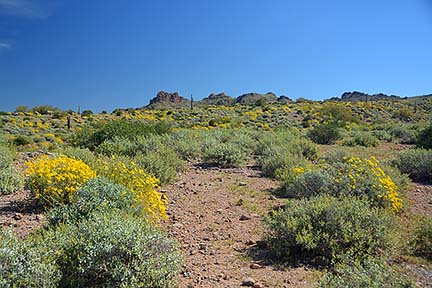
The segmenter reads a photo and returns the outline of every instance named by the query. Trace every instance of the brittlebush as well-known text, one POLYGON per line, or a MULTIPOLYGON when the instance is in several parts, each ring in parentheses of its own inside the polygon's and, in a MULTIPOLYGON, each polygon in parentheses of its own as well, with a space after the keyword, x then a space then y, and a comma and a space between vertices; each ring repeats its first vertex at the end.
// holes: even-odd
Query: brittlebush
POLYGON ((83 161, 74 159, 63 155, 61 156, 51 158, 45 155, 34 161, 26 162, 27 168, 24 174, 28 177, 27 181, 27 185, 41 203, 46 208, 61 204, 66 204, 70 202, 73 195, 77 190, 80 187, 90 179, 95 177, 96 173, 86 164, 83 161))
POLYGON ((159 180, 155 177, 149 175, 135 163, 132 161, 120 161, 112 157, 100 162, 97 168, 98 175, 105 177, 116 183, 121 184, 129 189, 130 189, 142 206, 145 211, 153 220, 157 220, 166 218, 167 198, 156 190, 159 186, 159 180))

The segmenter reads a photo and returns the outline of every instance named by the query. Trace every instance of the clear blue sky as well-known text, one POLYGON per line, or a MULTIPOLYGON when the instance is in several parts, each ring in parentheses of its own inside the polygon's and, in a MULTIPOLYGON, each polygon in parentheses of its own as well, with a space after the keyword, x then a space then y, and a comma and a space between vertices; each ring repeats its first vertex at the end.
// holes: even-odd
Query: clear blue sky
POLYGON ((179 93, 187 98, 192 93, 195 99, 202 99, 212 92, 223 92, 234 97, 247 92, 265 93, 269 91, 295 99, 301 97, 318 100, 340 95, 345 91, 359 90, 369 93, 383 93, 407 96, 432 93, 432 0, 369 0, 357 1, 335 0, 295 1, 279 0, 63 0, 0 0, 0 110, 13 111, 17 105, 33 106, 47 104, 66 109, 91 109, 95 111, 144 106, 160 90, 179 93))

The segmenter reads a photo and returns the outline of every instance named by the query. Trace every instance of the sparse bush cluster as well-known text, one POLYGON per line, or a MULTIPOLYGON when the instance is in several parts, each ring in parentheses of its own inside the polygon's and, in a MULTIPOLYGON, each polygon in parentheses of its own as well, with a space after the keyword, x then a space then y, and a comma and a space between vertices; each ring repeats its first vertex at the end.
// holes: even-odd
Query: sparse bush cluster
POLYGON ((14 154, 9 147, 0 145, 0 194, 10 194, 23 187, 24 179, 18 171, 14 165, 13 160, 14 162, 14 154))

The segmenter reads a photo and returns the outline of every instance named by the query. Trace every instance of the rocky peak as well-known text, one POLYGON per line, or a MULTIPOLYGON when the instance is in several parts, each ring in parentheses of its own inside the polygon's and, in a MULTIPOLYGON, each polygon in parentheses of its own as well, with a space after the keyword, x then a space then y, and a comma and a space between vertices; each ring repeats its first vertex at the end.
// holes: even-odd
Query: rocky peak
POLYGON ((150 100, 150 104, 153 104, 163 102, 179 103, 181 102, 188 101, 187 99, 179 95, 178 96, 178 92, 170 93, 163 91, 159 91, 156 96, 152 99, 150 100))

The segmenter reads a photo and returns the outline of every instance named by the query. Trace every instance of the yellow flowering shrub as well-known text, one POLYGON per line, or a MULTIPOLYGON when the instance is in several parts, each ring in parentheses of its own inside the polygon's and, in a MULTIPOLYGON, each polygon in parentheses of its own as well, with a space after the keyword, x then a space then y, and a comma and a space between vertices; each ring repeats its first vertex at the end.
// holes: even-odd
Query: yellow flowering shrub
POLYGON ((374 156, 369 159, 364 159, 357 157, 344 157, 343 162, 336 165, 334 170, 335 180, 338 190, 342 191, 343 194, 353 194, 359 196, 367 195, 373 202, 378 202, 383 206, 390 205, 394 212, 399 212, 402 208, 402 200, 399 195, 398 188, 390 176, 386 174, 384 170, 379 166, 379 162, 374 156))
POLYGON ((26 163, 27 167, 25 174, 28 177, 27 184, 30 190, 34 193, 36 198, 40 200, 41 204, 46 207, 53 206, 57 204, 64 204, 69 203, 76 190, 90 179, 96 176, 96 173, 86 164, 83 161, 74 159, 63 155, 56 157, 50 157, 45 155, 34 161, 30 161, 26 163))
POLYGON ((97 168, 98 174, 107 178, 116 183, 121 184, 131 190, 139 201, 148 215, 155 220, 163 219, 167 217, 166 212, 168 202, 166 197, 157 191, 159 180, 154 177, 149 175, 135 163, 131 161, 125 163, 114 158, 114 157, 100 162, 97 168))

